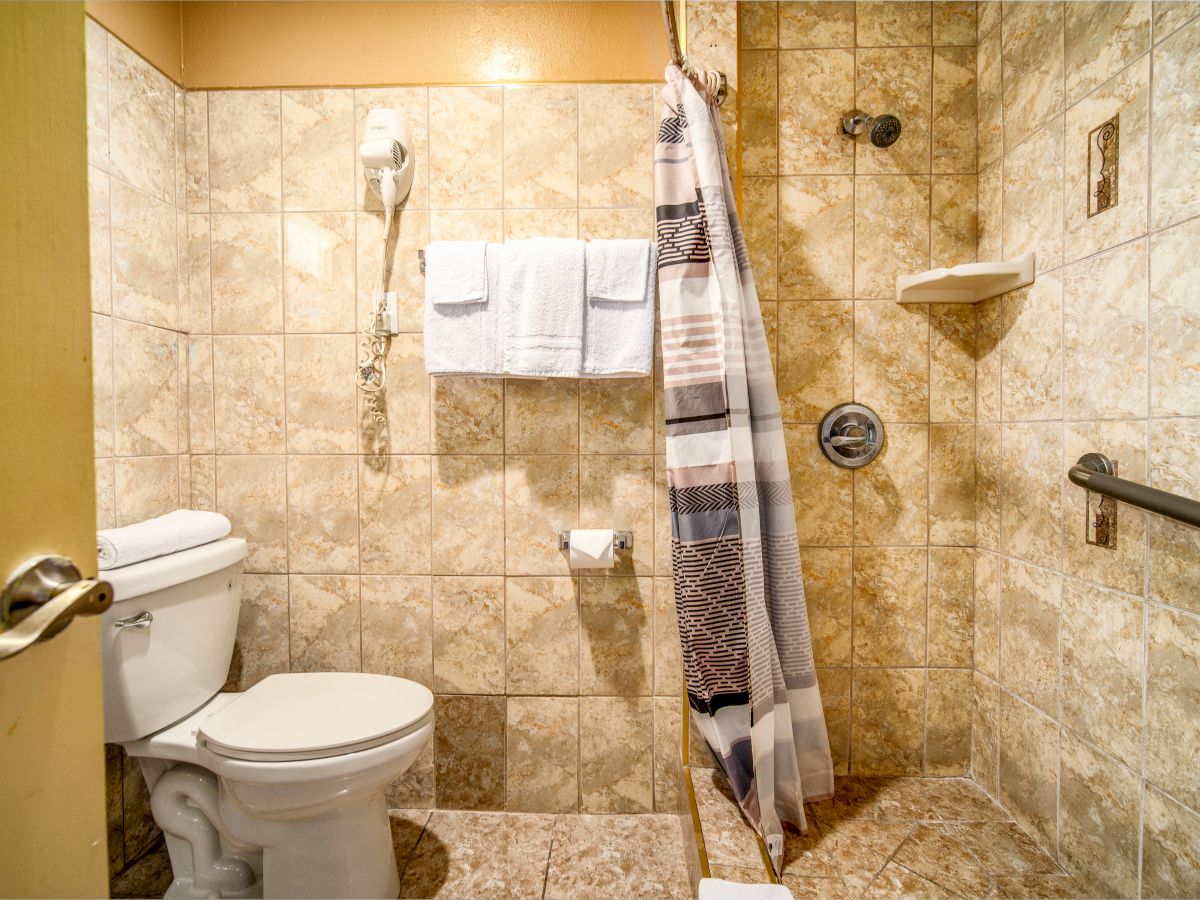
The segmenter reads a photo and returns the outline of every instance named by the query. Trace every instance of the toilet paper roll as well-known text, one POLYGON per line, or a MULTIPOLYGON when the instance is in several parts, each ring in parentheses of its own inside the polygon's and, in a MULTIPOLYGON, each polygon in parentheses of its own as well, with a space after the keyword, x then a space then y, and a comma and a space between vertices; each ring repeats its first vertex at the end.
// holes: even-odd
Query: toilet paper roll
POLYGON ((570 531, 569 550, 570 567, 574 569, 611 569, 615 566, 614 547, 614 529, 578 529, 570 531))

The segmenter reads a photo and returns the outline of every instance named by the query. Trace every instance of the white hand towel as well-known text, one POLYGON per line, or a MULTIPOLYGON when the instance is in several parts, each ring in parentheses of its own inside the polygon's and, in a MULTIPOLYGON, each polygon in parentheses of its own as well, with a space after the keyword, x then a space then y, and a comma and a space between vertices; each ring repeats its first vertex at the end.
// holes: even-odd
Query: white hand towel
POLYGON ((426 372, 436 375, 466 375, 497 376, 503 374, 503 351, 499 286, 500 244, 487 244, 486 249, 487 287, 485 301, 470 303, 439 303, 426 300, 424 338, 426 372))
POLYGON ((605 301, 639 303, 645 300, 647 275, 652 255, 650 240, 626 240, 594 240, 587 243, 587 296, 590 301, 605 301))
POLYGON ((788 888, 781 884, 749 884, 733 882, 714 878, 702 878, 699 883, 698 900, 794 900, 794 896, 788 888))
POLYGON ((427 246, 425 252, 425 298, 427 303, 448 304, 474 303, 488 300, 488 283, 486 257, 487 241, 434 241, 427 246))
POLYGON ((655 254, 650 241, 595 241, 588 244, 589 290, 585 329, 583 375, 587 377, 626 377, 650 375, 653 364, 655 309, 655 254), (626 274, 619 278, 604 276, 606 282, 621 282, 605 290, 613 299, 604 299, 591 292, 592 258, 603 259, 604 272, 610 272, 616 264, 613 260, 625 260, 620 264, 626 273, 637 274, 640 292, 637 300, 625 299, 632 296, 626 282, 632 283, 632 276, 626 274), (593 254, 592 248, 597 245, 607 245, 593 254))
POLYGON ((500 284, 503 315, 503 358, 505 374, 532 377, 579 377, 582 364, 585 293, 585 244, 577 240, 537 238, 504 243, 502 250, 500 284))
POLYGON ((615 566, 614 543, 614 529, 575 529, 570 532, 569 545, 569 564, 571 569, 611 569, 615 566))
POLYGON ((224 537, 231 532, 231 524, 227 517, 215 512, 180 509, 167 514, 125 527, 101 530, 97 534, 99 569, 104 570, 130 565, 148 559, 206 544, 224 537))

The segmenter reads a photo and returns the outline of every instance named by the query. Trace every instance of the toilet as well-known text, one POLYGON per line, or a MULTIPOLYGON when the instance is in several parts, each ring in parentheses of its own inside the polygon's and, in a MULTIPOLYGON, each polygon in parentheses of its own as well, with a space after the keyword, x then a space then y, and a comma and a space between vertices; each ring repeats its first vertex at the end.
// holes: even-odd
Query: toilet
POLYGON ((119 744, 139 762, 151 792, 152 816, 165 833, 175 879, 165 897, 395 898, 399 883, 384 789, 412 764, 433 733, 433 696, 426 686, 385 675, 333 672, 271 675, 242 693, 223 692, 233 651, 241 596, 245 540, 229 538, 101 573, 113 585, 115 600, 101 621, 106 741, 119 744))

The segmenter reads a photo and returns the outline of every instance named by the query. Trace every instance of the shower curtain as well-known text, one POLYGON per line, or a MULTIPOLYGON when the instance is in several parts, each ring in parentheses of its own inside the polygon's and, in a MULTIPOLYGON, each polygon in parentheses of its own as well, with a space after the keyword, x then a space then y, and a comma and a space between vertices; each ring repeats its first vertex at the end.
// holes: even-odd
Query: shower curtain
POLYGON ((803 803, 833 794, 832 762, 812 654, 778 396, 752 273, 734 202, 717 107, 706 89, 698 88, 676 65, 667 68, 654 166, 668 485, 673 529, 672 558, 678 624, 691 713, 725 771, 742 811, 761 834, 777 872, 783 857, 782 821, 808 833, 803 803))

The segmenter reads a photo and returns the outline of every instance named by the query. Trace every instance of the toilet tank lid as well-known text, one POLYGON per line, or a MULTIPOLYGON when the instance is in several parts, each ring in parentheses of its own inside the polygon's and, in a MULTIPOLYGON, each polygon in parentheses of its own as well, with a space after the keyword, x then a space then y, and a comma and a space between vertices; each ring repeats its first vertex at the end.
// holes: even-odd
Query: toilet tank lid
POLYGON ((243 560, 247 553, 246 541, 241 538, 225 538, 213 542, 118 568, 104 571, 101 576, 113 586, 114 602, 129 600, 219 571, 243 560))

